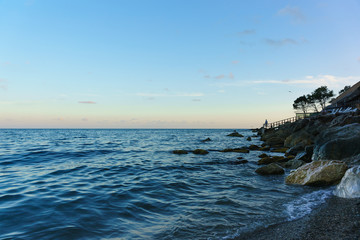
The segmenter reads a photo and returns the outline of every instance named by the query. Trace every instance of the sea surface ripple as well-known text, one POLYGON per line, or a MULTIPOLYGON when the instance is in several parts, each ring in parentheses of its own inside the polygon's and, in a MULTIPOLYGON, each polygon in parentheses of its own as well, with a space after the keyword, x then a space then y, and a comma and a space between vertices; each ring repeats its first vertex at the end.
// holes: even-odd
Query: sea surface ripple
POLYGON ((262 144, 256 136, 251 142, 244 140, 254 134, 249 130, 238 130, 245 138, 226 137, 232 130, 173 130, 122 129, 118 130, 41 130, 1 129, 0 134, 0 239, 226 239, 255 228, 286 220, 301 205, 312 206, 307 202, 296 201, 312 193, 313 189, 284 185, 284 176, 260 176, 254 173, 258 157, 262 152, 252 150, 249 154, 239 153, 222 153, 214 150, 246 146, 250 144, 262 144), (171 151, 177 149, 193 150, 197 148, 212 150, 208 155, 175 155, 171 151), (241 156, 248 160, 246 164, 236 164, 236 159, 241 156), (213 140, 209 142, 200 141, 209 137, 213 140))

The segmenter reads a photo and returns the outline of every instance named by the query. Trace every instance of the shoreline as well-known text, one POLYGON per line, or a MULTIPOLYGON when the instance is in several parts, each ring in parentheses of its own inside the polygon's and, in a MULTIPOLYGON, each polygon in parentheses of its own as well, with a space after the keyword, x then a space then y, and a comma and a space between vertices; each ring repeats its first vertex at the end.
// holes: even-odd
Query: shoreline
POLYGON ((334 196, 332 196, 326 200, 326 203, 322 204, 319 208, 315 209, 309 214, 299 219, 272 225, 263 228, 259 228, 251 232, 244 233, 237 237, 233 238, 233 240, 245 240, 292 239, 350 239, 360 239, 360 198, 349 199, 341 198, 334 196))

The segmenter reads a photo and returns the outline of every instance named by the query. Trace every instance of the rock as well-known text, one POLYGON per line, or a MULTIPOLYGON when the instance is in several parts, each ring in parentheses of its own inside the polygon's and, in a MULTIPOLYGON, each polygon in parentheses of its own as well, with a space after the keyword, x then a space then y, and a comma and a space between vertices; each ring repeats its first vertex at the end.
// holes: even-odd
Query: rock
POLYGON ((303 145, 297 145, 293 147, 292 147, 286 151, 286 155, 296 155, 300 152, 304 151, 304 149, 305 149, 303 145))
POLYGON ((243 157, 239 157, 236 159, 240 160, 244 158, 243 157))
POLYGON ((330 124, 330 127, 338 126, 342 126, 354 123, 360 123, 360 116, 354 116, 351 114, 341 114, 332 120, 330 124))
POLYGON ((243 160, 239 161, 235 161, 231 163, 235 165, 248 163, 248 160, 243 160))
POLYGON ((247 149, 243 148, 233 148, 235 149, 227 148, 229 149, 220 150, 220 152, 233 152, 244 153, 248 153, 251 152, 247 149))
POLYGON ((186 154, 189 152, 185 150, 173 150, 172 153, 177 154, 186 154))
POLYGON ((265 157, 261 159, 258 161, 258 165, 262 165, 271 163, 280 162, 284 161, 286 158, 282 156, 271 156, 269 157, 265 157))
POLYGON ((283 153, 284 153, 289 149, 287 148, 278 148, 270 150, 270 152, 283 153))
POLYGON ((315 142, 315 146, 314 151, 312 158, 314 160, 336 160, 340 159, 344 161, 347 158, 352 158, 360 154, 360 123, 354 123, 348 125, 330 128, 326 129, 320 134, 318 136, 315 142))
POLYGON ((271 163, 271 164, 261 167, 255 170, 255 172, 261 175, 274 175, 283 174, 285 173, 284 169, 277 164, 275 163, 271 163))
POLYGON ((301 131, 295 132, 293 133, 285 139, 284 144, 285 147, 287 147, 291 148, 299 145, 305 147, 306 145, 310 145, 313 144, 313 141, 315 137, 311 134, 309 133, 308 129, 302 129, 301 131))
POLYGON ((339 185, 338 184, 334 192, 334 195, 344 198, 360 198, 360 166, 356 166, 352 168, 347 170, 339 185))
POLYGON ((308 152, 305 151, 298 153, 295 158, 295 159, 304 161, 305 162, 310 163, 311 161, 311 159, 312 155, 307 153, 308 152))
POLYGON ((204 155, 210 153, 206 150, 202 149, 196 149, 192 152, 195 154, 204 155))
POLYGON ((235 129, 234 132, 230 134, 226 135, 228 136, 233 137, 243 137, 243 135, 238 133, 235 129))
POLYGON ((325 186, 335 184, 339 182, 344 175, 347 169, 347 165, 345 163, 338 161, 315 161, 310 163, 309 163, 300 167, 294 171, 289 174, 285 180, 286 184, 296 184, 314 186, 325 186))
POLYGON ((253 138, 249 137, 245 140, 250 141, 252 141, 252 139, 253 138))
POLYGON ((281 166, 285 168, 294 169, 296 169, 300 167, 305 164, 307 164, 304 161, 296 159, 293 159, 286 162, 282 163, 281 162, 281 166))
POLYGON ((259 158, 263 158, 268 157, 268 155, 264 153, 258 156, 259 158))
POLYGON ((247 148, 250 150, 258 150, 261 148, 259 146, 255 145, 251 145, 247 148))
POLYGON ((209 138, 207 138, 203 140, 200 142, 204 142, 213 141, 209 138))
POLYGON ((258 149, 260 151, 270 151, 270 147, 269 146, 265 146, 258 149))

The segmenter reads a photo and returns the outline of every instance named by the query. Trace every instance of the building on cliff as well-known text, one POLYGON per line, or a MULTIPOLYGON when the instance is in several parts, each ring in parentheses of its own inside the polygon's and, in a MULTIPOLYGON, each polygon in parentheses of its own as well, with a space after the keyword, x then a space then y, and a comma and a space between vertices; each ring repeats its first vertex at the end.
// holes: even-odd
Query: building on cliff
POLYGON ((328 109, 339 108, 350 107, 360 109, 360 81, 354 85, 349 89, 340 95, 332 101, 331 100, 331 105, 328 106, 328 109))

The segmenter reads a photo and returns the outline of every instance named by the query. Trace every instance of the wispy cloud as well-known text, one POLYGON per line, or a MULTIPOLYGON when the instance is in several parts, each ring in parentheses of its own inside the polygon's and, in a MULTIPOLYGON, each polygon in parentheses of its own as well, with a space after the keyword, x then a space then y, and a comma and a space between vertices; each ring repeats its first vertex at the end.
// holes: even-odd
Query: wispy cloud
POLYGON ((223 74, 216 76, 215 79, 221 79, 225 78, 225 75, 223 74))
MULTIPOLYGON (((239 61, 235 60, 231 62, 233 63, 232 64, 236 65, 237 63, 238 65, 239 61)), ((359 57, 359 59, 360 59, 360 58, 359 57)))
POLYGON ((177 93, 173 94, 157 93, 136 93, 137 96, 145 97, 149 98, 160 97, 200 97, 205 95, 202 93, 177 93))
POLYGON ((240 36, 252 35, 256 33, 256 31, 252 29, 249 29, 236 33, 240 36))
POLYGON ((355 83, 360 80, 360 76, 349 76, 345 77, 330 75, 318 75, 316 76, 307 76, 301 79, 297 79, 275 80, 265 80, 253 81, 253 83, 258 84, 282 84, 291 85, 304 84, 316 86, 321 86, 325 85, 329 87, 329 88, 333 87, 336 88, 347 85, 351 85, 355 83))
POLYGON ((305 17, 300 9, 301 8, 288 6, 284 8, 279 10, 278 13, 278 15, 283 16, 290 16, 292 19, 293 23, 301 23, 306 21, 306 17, 305 17))
POLYGON ((269 45, 274 46, 278 46, 293 45, 297 45, 298 43, 299 42, 295 40, 290 38, 285 38, 287 39, 274 40, 276 39, 265 39, 265 42, 269 45))
POLYGON ((92 101, 80 101, 77 103, 84 104, 96 104, 96 102, 92 101))
POLYGON ((235 78, 233 74, 233 73, 230 72, 229 75, 227 75, 221 74, 214 77, 212 77, 209 75, 205 75, 204 78, 208 78, 210 79, 212 78, 218 80, 229 78, 229 79, 233 79, 235 78))

